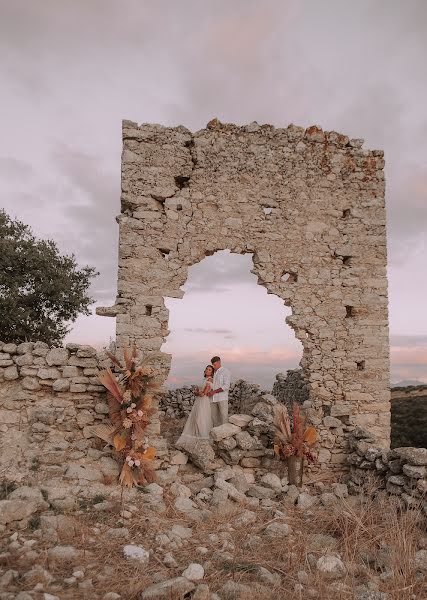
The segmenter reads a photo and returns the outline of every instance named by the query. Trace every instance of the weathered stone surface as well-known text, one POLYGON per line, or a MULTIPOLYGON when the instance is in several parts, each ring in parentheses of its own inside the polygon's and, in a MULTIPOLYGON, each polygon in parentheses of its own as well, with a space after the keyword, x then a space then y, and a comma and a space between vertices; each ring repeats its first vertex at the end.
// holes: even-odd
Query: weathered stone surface
POLYGON ((18 370, 16 366, 9 366, 4 369, 3 376, 6 381, 11 381, 17 379, 18 379, 19 375, 18 370))
POLYGON ((211 436, 214 441, 219 441, 232 436, 240 432, 241 431, 240 427, 236 426, 231 423, 225 423, 221 425, 213 428, 209 431, 211 436))
POLYGON ((66 365, 69 358, 69 351, 65 348, 52 348, 46 355, 46 361, 47 365, 52 366, 61 366, 66 365))
POLYGON ((142 565, 147 565, 149 561, 150 555, 148 551, 141 546, 133 545, 125 545, 123 548, 123 553, 124 557, 130 560, 140 563, 142 565))
POLYGON ((45 380, 51 379, 55 380, 60 378, 61 374, 59 370, 53 367, 51 368, 40 368, 38 371, 37 375, 40 379, 45 380))
POLYGON ((184 577, 176 577, 151 586, 145 589, 142 593, 140 597, 141 600, 171 600, 169 599, 179 600, 183 599, 191 592, 195 589, 195 584, 184 577))
POLYGON ((19 355, 15 359, 15 364, 21 367, 22 366, 27 366, 32 364, 33 362, 33 357, 31 353, 27 353, 19 355))
POLYGON ((402 462, 407 463, 411 465, 418 466, 427 466, 427 448, 408 448, 405 447, 401 448, 397 448, 392 451, 392 456, 395 457, 395 456, 399 457, 402 462))
POLYGON ((229 422, 234 425, 239 426, 237 427, 243 428, 249 424, 252 421, 253 417, 252 415, 240 414, 234 414, 229 417, 229 422))
POLYGON ((38 510, 45 510, 49 508, 49 504, 45 500, 41 492, 38 488, 34 487, 25 486, 21 486, 16 489, 9 494, 8 499, 13 500, 25 501, 31 504, 35 504, 38 510))
POLYGON ((70 562, 74 560, 78 557, 78 551, 72 546, 56 546, 48 549, 48 560, 54 563, 65 563, 70 562))
POLYGON ((70 464, 67 469, 65 474, 65 478, 72 479, 80 479, 90 481, 103 481, 103 476, 102 471, 95 468, 86 466, 84 465, 70 464))
POLYGON ((326 555, 319 558, 316 564, 318 571, 331 580, 339 579, 345 576, 346 570, 344 564, 340 558, 336 556, 332 555, 326 555))
POLYGON ((7 525, 14 522, 23 520, 29 517, 37 511, 38 505, 36 501, 18 500, 0 500, 0 525, 7 525))
POLYGON ((291 530, 290 526, 285 523, 276 521, 271 523, 264 529, 264 533, 267 537, 278 538, 286 537, 290 534, 291 530))
POLYGON ((62 378, 54 381, 53 384, 52 388, 54 391, 61 392, 68 391, 70 388, 70 383, 68 379, 62 378))
POLYGON ((200 581, 204 576, 204 570, 203 566, 197 563, 190 563, 188 567, 183 571, 182 576, 186 578, 191 581, 200 581))
POLYGON ((41 387, 39 382, 37 378, 28 376, 23 378, 22 383, 22 387, 25 389, 35 391, 39 390, 41 387))

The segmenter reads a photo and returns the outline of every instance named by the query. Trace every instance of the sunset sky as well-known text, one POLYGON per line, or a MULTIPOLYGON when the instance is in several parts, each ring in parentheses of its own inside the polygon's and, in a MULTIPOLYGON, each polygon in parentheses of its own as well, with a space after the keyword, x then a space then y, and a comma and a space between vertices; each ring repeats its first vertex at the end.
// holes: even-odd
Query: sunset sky
MULTIPOLYGON (((352 3, 341 0, 179 0, 72 0, 0 0, 1 101, 0 175, 1 207, 30 225, 38 236, 55 239, 63 252, 74 253, 80 263, 93 265, 102 273, 93 284, 93 295, 100 306, 115 302, 118 228, 114 218, 120 211, 121 119, 174 125, 183 124, 194 131, 204 127, 211 118, 243 124, 255 121, 286 127, 290 122, 307 127, 312 124, 365 139, 365 148, 384 148, 386 163, 388 224, 392 381, 415 379, 427 382, 426 252, 427 244, 427 79, 424 75, 427 52, 427 3, 423 0, 361 0, 352 3)), ((174 354, 170 384, 197 381, 212 353, 222 353, 235 378, 242 376, 270 388, 275 373, 297 366, 302 349, 283 320, 288 312, 277 297, 268 296, 250 272, 251 256, 233 256, 225 252, 209 258, 191 268, 184 300, 169 300, 171 333, 164 349, 174 354)), ((94 316, 79 318, 67 340, 104 347, 114 335, 114 320, 94 316)))

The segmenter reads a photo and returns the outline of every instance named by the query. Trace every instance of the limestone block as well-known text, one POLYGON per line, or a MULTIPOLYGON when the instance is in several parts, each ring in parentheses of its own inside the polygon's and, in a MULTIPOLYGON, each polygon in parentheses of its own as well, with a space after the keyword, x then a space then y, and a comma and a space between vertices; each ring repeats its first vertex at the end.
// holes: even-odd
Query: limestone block
POLYGON ((72 354, 68 360, 68 365, 71 366, 75 366, 85 368, 96 368, 97 366, 97 362, 95 358, 82 358, 72 354))
POLYGON ((40 379, 45 380, 51 379, 55 380, 61 378, 61 374, 59 370, 53 367, 49 368, 40 368, 38 371, 37 375, 40 379))
POLYGON ((61 379, 56 379, 53 383, 52 389, 57 392, 63 392, 68 391, 70 387, 70 383, 68 379, 60 378, 61 379))
POLYGON ((8 525, 18 521, 21 521, 28 518, 38 511, 38 506, 37 501, 12 499, 14 500, 0 500, 0 525, 8 525))
POLYGON ((240 432, 241 428, 231 423, 225 423, 221 425, 213 428, 209 431, 211 436, 214 441, 219 441, 226 438, 230 437, 240 432))
POLYGON ((3 356, 8 356, 8 358, 0 358, 0 367, 6 367, 10 366, 14 364, 12 359, 9 354, 3 356))
POLYGON ((253 419, 253 416, 249 415, 241 414, 234 414, 229 417, 229 422, 241 428, 243 428, 249 424, 253 419))
POLYGON ((109 409, 107 403, 103 402, 97 402, 95 406, 95 412, 99 414, 103 414, 105 415, 109 414, 109 409))
POLYGON ((74 366, 67 366, 69 365, 62 367, 62 376, 65 378, 69 378, 78 377, 80 374, 80 370, 78 367, 74 366))
POLYGON ((100 469, 83 465, 74 464, 70 464, 67 469, 65 475, 65 479, 74 479, 90 481, 97 481, 102 482, 104 478, 102 471, 100 469))
POLYGON ((70 386, 69 391, 73 393, 82 393, 87 391, 87 386, 84 384, 70 384, 70 386))
POLYGON ((65 348, 53 348, 49 350, 46 356, 47 365, 52 366, 61 366, 66 365, 69 358, 69 351, 65 348))
POLYGON ((24 366, 31 365, 33 362, 33 357, 31 353, 24 353, 26 354, 21 354, 15 357, 14 363, 15 362, 19 367, 24 366))
POLYGON ((20 420, 20 415, 18 411, 12 410, 6 410, 0 409, 0 423, 8 425, 17 424, 19 424, 20 420))
POLYGON ((32 342, 23 342, 17 346, 17 353, 19 354, 23 354, 32 353, 32 351, 34 347, 34 343, 32 342))
POLYGON ((44 357, 46 356, 49 350, 49 346, 46 343, 38 341, 34 345, 32 352, 33 356, 44 357))
POLYGON ((85 409, 83 410, 78 410, 76 420, 79 427, 83 428, 84 426, 93 424, 94 420, 94 417, 91 411, 85 409))
POLYGON ((92 358, 96 357, 97 353, 96 349, 88 345, 83 345, 78 348, 76 355, 80 358, 92 358))
POLYGON ((336 417, 347 416, 352 414, 354 408, 352 404, 348 403, 338 403, 332 406, 331 407, 331 416, 336 417))
POLYGON ((2 351, 3 353, 16 354, 17 352, 17 345, 13 343, 5 343, 3 346, 2 351))
POLYGON ((70 383, 73 384, 86 384, 90 383, 90 379, 87 377, 81 376, 77 376, 79 377, 72 377, 70 383))
POLYGON ((23 389, 35 391, 39 390, 41 386, 37 378, 35 377, 27 376, 22 379, 22 380, 21 384, 23 388, 23 389))
POLYGON ((3 376, 6 381, 11 381, 19 378, 18 370, 16 366, 9 366, 4 369, 3 376))

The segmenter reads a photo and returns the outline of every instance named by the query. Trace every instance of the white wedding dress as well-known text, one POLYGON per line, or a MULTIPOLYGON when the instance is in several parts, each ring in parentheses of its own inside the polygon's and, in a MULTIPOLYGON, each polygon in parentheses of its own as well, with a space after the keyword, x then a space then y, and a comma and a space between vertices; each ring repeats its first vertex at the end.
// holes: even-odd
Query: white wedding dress
MULTIPOLYGON (((189 416, 185 424, 182 434, 176 443, 176 447, 179 448, 191 450, 199 440, 210 440, 210 430, 212 429, 211 400, 209 396, 205 395, 203 396, 197 396, 189 416)), ((200 389, 208 388, 206 391, 212 389, 212 378, 208 377, 200 389)))

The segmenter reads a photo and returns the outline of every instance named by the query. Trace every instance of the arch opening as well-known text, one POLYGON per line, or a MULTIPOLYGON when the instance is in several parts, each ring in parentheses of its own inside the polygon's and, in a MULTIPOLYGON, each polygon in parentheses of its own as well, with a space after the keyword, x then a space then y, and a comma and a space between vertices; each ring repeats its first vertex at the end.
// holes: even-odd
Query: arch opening
POLYGON ((189 267, 187 280, 182 288, 185 296, 181 299, 165 298, 165 303, 169 311, 169 334, 161 350, 172 355, 171 369, 165 386, 173 389, 200 383, 203 371, 213 355, 220 355, 232 373, 232 381, 243 379, 268 391, 272 389, 277 373, 298 368, 303 354, 303 347, 286 321, 292 311, 281 298, 269 292, 257 273, 256 262, 252 253, 238 254, 223 249, 207 256, 197 263, 189 267))

